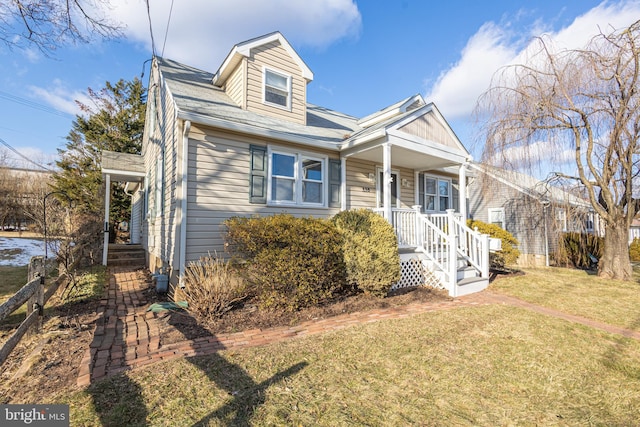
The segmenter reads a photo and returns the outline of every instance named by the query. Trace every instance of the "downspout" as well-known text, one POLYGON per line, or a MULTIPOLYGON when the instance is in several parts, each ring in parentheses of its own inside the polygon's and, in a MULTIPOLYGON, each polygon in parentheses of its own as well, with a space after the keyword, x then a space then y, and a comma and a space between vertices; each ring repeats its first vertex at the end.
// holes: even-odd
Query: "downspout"
POLYGON ((191 121, 187 120, 184 123, 183 136, 182 159, 181 184, 181 199, 180 222, 180 250, 179 254, 180 264, 179 287, 184 288, 184 276, 186 264, 187 218, 187 201, 188 161, 188 146, 189 140, 188 136, 191 128, 191 121))

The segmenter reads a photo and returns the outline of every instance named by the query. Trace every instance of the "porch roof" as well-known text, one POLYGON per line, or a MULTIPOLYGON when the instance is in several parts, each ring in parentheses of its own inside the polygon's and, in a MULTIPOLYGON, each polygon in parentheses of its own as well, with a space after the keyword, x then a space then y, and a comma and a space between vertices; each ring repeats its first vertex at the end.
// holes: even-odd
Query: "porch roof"
POLYGON ((105 175, 109 174, 112 181, 124 182, 143 182, 145 175, 145 170, 143 156, 136 154, 122 153, 110 151, 102 151, 102 174, 105 175))

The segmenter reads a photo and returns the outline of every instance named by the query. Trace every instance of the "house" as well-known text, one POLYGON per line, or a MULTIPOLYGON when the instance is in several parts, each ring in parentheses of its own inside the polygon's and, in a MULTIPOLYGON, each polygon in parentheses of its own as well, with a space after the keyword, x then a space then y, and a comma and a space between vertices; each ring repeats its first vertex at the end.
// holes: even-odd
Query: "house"
POLYGON ((602 235, 603 227, 589 202, 569 192, 528 175, 483 164, 473 162, 469 164, 470 174, 475 177, 469 184, 469 217, 483 222, 496 224, 512 234, 519 242, 520 257, 517 264, 524 266, 540 266, 549 265, 549 257, 557 248, 559 236, 564 232, 578 232, 602 235))
MULTIPOLYGON (((154 58, 150 76, 143 148, 140 156, 103 152, 103 171, 107 185, 114 181, 126 181, 133 202, 131 229, 147 252, 149 269, 162 269, 170 275, 172 283, 179 283, 186 264, 208 253, 224 254, 224 221, 232 216, 269 215, 285 213, 300 216, 330 217, 342 210, 361 208, 373 209, 394 225, 402 251, 403 279, 396 286, 410 286, 429 282, 448 289, 452 296, 484 289, 488 281, 488 240, 466 227, 466 165, 470 156, 435 105, 416 94, 360 119, 306 102, 307 86, 315 76, 280 32, 275 32, 235 45, 215 74, 164 58, 154 58)), ((109 222, 107 199, 104 221, 109 222)))

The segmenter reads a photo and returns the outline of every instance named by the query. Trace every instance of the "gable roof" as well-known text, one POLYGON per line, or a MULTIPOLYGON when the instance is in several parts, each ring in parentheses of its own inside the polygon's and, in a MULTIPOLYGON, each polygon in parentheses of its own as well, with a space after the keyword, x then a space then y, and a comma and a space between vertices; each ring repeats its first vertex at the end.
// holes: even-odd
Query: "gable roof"
MULTIPOLYGON (((420 95, 413 95, 360 120, 350 115, 311 104, 306 105, 306 125, 264 115, 241 108, 219 87, 212 84, 213 75, 211 73, 164 58, 156 57, 155 62, 161 74, 162 82, 170 92, 179 118, 201 124, 306 145, 340 151, 384 136, 389 132, 397 132, 396 127, 432 111, 446 127, 450 128, 433 103, 427 104, 420 95), (360 124, 363 120, 373 122, 366 128, 360 124)), ((462 152, 468 153, 451 130, 462 152)))
POLYGON ((550 202, 558 204, 568 204, 575 207, 591 208, 591 204, 587 201, 568 192, 562 189, 528 175, 519 172, 503 169, 489 165, 471 162, 469 166, 512 188, 523 193, 542 201, 548 200, 550 202))
POLYGON ((220 88, 211 84, 212 74, 168 59, 156 58, 157 64, 162 76, 163 83, 168 87, 177 109, 178 117, 198 123, 270 137, 303 144, 311 144, 331 149, 338 149, 338 145, 346 136, 360 129, 355 118, 348 115, 313 105, 307 103, 307 125, 300 124, 242 109, 220 88))
POLYGON ((218 70, 211 79, 211 82, 220 88, 236 67, 243 57, 250 57, 252 49, 276 41, 286 50, 302 71, 302 76, 309 82, 313 80, 313 73, 280 32, 276 31, 262 36, 251 39, 235 45, 227 56, 218 70))
POLYGON ((415 109, 426 104, 421 95, 417 94, 396 103, 358 120, 358 125, 366 128, 374 124, 382 122, 388 119, 415 109))

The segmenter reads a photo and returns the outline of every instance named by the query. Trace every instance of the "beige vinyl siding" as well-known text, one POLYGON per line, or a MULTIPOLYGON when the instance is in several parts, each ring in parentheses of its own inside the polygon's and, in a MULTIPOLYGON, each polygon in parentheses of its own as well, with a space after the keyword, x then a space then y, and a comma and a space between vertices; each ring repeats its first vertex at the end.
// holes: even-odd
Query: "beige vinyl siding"
POLYGON ((424 139, 440 143, 446 146, 454 148, 459 148, 458 144, 452 135, 446 124, 437 119, 433 112, 428 112, 405 125, 399 128, 399 130, 424 139))
POLYGON ((415 175, 413 170, 409 169, 399 169, 400 175, 400 188, 399 186, 401 207, 402 209, 410 208, 415 205, 415 175), (403 180, 406 180, 406 186, 401 185, 403 180))
POLYGON ((226 83, 225 91, 230 98, 239 106, 244 109, 246 108, 245 88, 246 74, 246 59, 243 59, 238 65, 228 79, 226 83))
MULTIPOLYGON (((354 159, 347 159, 346 165, 347 209, 368 208, 375 208, 377 203, 376 185, 377 172, 381 165, 371 162, 354 159), (369 173, 374 175, 374 181, 369 180, 369 173)), ((415 195, 415 180, 414 171, 410 169, 403 169, 392 167, 393 170, 397 170, 399 173, 400 184, 399 188, 400 208, 409 208, 414 205, 415 195), (403 178, 407 180, 407 186, 403 188, 402 183, 403 178)))
MULTIPOLYGON (((266 146, 274 141, 253 139, 242 135, 219 131, 193 125, 189 137, 189 169, 187 223, 187 248, 186 255, 187 261, 193 261, 210 252, 217 252, 221 255, 228 256, 224 251, 224 220, 234 216, 269 215, 280 213, 286 213, 298 216, 329 217, 338 212, 339 208, 315 208, 281 207, 249 203, 249 190, 250 144, 266 146)), ((271 145, 275 147, 302 148, 291 145, 271 145)), ((310 153, 308 146, 303 150, 310 153)), ((332 158, 338 158, 334 152, 332 158)))
POLYGON ((176 234, 175 216, 176 212, 176 198, 179 157, 176 149, 180 139, 175 118, 175 105, 165 85, 159 79, 155 79, 156 88, 154 92, 157 114, 153 122, 155 126, 145 141, 144 159, 149 181, 148 210, 145 214, 145 222, 142 243, 151 256, 149 267, 153 270, 161 266, 159 260, 165 265, 174 265, 177 258, 179 243, 176 234), (157 169, 156 162, 164 160, 163 169, 163 201, 156 200, 156 193, 155 189, 157 169), (159 215, 151 211, 155 205, 156 210, 163 208, 159 215))
POLYGON ((279 42, 275 41, 253 49, 247 61, 247 110, 266 115, 306 125, 306 80, 301 76, 302 71, 279 42), (291 75, 291 110, 265 104, 263 100, 263 71, 264 67, 283 74, 291 75))
POLYGON ((347 209, 369 208, 375 208, 376 204, 376 183, 375 181, 376 167, 375 163, 354 159, 347 159, 346 164, 346 191, 347 209), (374 174, 374 180, 369 180, 369 174, 374 174))

